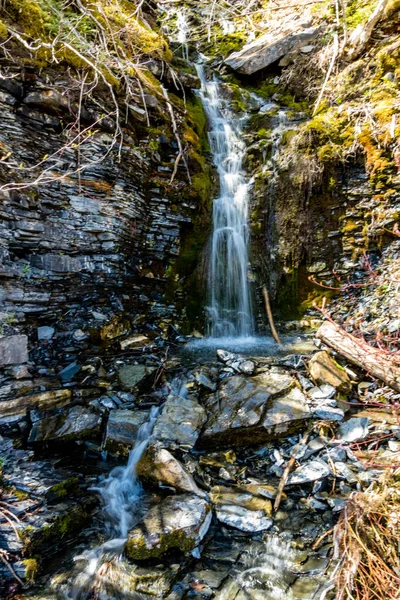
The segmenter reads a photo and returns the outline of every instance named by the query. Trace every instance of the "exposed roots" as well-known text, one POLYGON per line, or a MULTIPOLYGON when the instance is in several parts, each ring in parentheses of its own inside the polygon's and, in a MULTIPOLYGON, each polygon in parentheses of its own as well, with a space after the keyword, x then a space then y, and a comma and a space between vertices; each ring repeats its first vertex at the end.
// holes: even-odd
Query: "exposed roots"
POLYGON ((400 469, 394 473, 385 475, 384 479, 364 492, 354 492, 350 497, 334 531, 336 558, 341 559, 335 577, 337 589, 337 600, 392 600, 400 598, 400 566, 398 553, 400 516, 400 469))

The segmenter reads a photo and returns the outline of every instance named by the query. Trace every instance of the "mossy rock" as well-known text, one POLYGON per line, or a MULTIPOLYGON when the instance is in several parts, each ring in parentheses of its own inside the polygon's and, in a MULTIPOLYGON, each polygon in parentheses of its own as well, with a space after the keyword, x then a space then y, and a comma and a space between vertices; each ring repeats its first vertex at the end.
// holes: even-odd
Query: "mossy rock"
POLYGON ((212 515, 210 505, 203 499, 190 493, 167 498, 158 505, 153 507, 141 522, 129 532, 127 541, 124 550, 128 558, 141 561, 159 557, 171 550, 180 551, 185 554, 189 554, 200 542, 208 530, 212 515))

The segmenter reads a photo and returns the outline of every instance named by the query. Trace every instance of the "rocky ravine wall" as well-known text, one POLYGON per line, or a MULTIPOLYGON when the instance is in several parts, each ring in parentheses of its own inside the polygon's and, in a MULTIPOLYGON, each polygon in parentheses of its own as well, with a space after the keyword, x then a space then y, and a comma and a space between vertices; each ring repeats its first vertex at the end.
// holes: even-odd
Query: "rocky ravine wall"
MULTIPOLYGON (((196 312, 200 313, 202 305, 196 271, 199 254, 192 251, 207 234, 209 222, 208 189, 210 182, 209 168, 200 148, 201 111, 190 91, 191 84, 197 85, 196 78, 189 78, 187 111, 181 98, 171 94, 171 102, 186 152, 193 185, 189 186, 186 166, 181 160, 171 184, 178 148, 169 111, 161 94, 145 93, 150 126, 146 122, 142 103, 132 107, 124 128, 124 139, 119 160, 116 147, 108 155, 79 174, 70 174, 81 159, 101 157, 109 149, 112 133, 109 123, 101 121, 79 150, 66 148, 51 169, 52 182, 29 186, 23 183, 31 177, 30 169, 46 155, 52 156, 65 142, 61 126, 74 116, 71 100, 63 90, 62 74, 55 71, 41 75, 38 71, 13 68, 13 79, 0 79, 0 116, 2 123, 0 138, 3 160, 0 170, 1 193, 0 250, 0 365, 2 369, 0 392, 3 402, 0 420, 6 431, 25 414, 27 404, 41 405, 41 399, 29 397, 31 393, 56 388, 61 381, 52 378, 93 345, 108 346, 134 331, 148 331, 153 336, 167 337, 170 333, 197 327, 196 312), (190 323, 185 310, 191 278, 196 283, 190 323), (9 160, 28 169, 19 173, 5 164, 9 160), (194 116, 189 109, 195 105, 194 116)), ((88 100, 84 110, 89 111, 103 101, 101 97, 88 100)), ((56 394, 50 393, 49 407, 61 404, 56 394)))

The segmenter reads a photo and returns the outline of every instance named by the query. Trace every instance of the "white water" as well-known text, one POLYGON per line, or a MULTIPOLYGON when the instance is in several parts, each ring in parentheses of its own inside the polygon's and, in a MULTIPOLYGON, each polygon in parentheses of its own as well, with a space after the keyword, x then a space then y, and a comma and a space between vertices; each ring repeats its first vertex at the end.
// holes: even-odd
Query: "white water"
POLYGON ((207 79, 206 70, 203 64, 197 64, 197 72, 202 84, 199 94, 208 118, 209 126, 209 140, 214 162, 219 175, 220 191, 213 204, 213 229, 211 243, 210 270, 209 277, 208 335, 217 338, 225 337, 244 338, 253 335, 253 318, 247 270, 248 266, 248 205, 250 182, 246 179, 242 165, 246 147, 242 139, 244 121, 232 112, 223 98, 222 86, 214 76, 212 80, 207 79))
POLYGON ((139 429, 135 445, 131 451, 126 466, 117 467, 113 469, 107 478, 97 487, 92 489, 99 492, 105 505, 103 509, 111 539, 99 546, 85 551, 80 555, 75 557, 74 561, 85 561, 85 568, 79 572, 70 589, 66 590, 66 598, 70 600, 79 600, 91 597, 91 591, 95 585, 96 579, 103 571, 102 566, 113 560, 119 560, 129 531, 134 525, 139 513, 138 506, 144 491, 137 477, 137 465, 150 440, 155 423, 160 411, 160 407, 152 407, 148 421, 142 425, 139 429))

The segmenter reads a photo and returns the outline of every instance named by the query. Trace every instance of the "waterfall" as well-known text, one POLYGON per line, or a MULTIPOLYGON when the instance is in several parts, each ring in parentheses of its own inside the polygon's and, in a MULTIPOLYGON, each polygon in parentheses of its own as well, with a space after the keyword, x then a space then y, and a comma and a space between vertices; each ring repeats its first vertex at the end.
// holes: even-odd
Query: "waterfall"
POLYGON ((205 67, 198 63, 197 70, 201 83, 199 94, 209 122, 209 140, 214 162, 218 171, 220 187, 219 195, 213 202, 213 225, 209 277, 208 334, 212 337, 249 337, 253 332, 253 318, 247 270, 248 266, 248 202, 250 187, 250 182, 245 176, 242 165, 246 147, 242 139, 244 121, 231 111, 223 98, 222 85, 215 77, 211 80, 207 79, 205 67))

